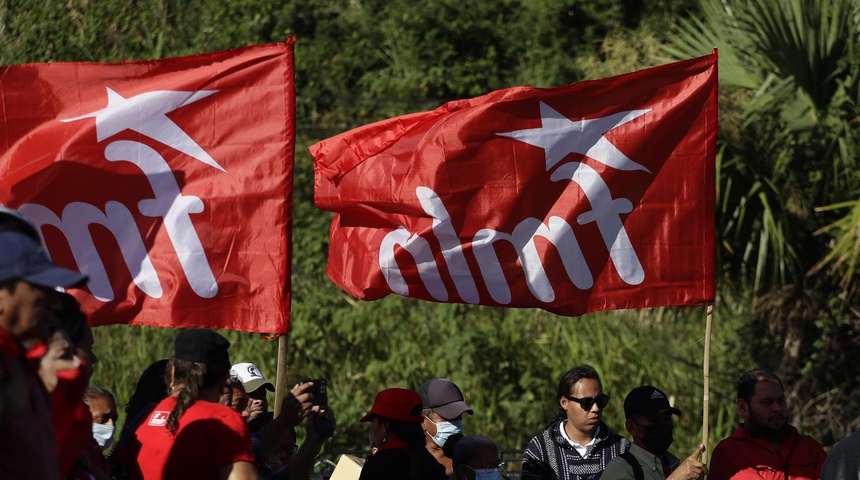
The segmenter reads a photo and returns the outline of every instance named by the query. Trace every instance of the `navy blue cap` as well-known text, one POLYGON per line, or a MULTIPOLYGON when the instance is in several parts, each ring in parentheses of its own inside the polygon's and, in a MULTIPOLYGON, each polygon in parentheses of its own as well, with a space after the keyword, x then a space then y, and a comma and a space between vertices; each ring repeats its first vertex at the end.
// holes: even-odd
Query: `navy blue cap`
POLYGON ((52 262, 40 244, 24 234, 6 231, 0 233, 0 281, 20 279, 32 284, 52 288, 63 288, 77 286, 84 283, 88 280, 88 276, 60 267, 52 262))

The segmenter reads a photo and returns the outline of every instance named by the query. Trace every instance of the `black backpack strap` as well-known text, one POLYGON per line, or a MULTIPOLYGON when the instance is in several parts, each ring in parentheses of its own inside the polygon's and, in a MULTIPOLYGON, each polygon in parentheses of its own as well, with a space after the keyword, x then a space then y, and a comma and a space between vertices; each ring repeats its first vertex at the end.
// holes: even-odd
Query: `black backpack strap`
POLYGON ((644 480, 644 473, 638 461, 630 451, 628 451, 620 455, 632 468, 635 480, 644 480))

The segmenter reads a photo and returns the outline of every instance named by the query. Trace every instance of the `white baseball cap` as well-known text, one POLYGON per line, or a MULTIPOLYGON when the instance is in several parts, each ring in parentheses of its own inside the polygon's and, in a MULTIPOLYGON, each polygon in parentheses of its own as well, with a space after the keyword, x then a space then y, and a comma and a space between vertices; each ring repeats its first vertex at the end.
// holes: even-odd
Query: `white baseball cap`
POLYGON ((247 394, 255 391, 261 387, 263 387, 272 392, 276 391, 271 383, 267 381, 261 371, 252 363, 239 363, 231 366, 231 375, 236 376, 243 385, 247 394))

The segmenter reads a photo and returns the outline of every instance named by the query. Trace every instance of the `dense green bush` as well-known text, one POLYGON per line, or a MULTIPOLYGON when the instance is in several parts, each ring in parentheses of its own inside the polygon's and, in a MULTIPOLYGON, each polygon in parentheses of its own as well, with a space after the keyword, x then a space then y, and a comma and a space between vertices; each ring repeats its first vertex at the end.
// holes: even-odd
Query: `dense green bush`
MULTIPOLYGON (((604 417, 615 430, 623 430, 622 402, 626 392, 641 383, 652 383, 668 392, 683 411, 674 448, 680 455, 692 451, 701 439, 704 308, 684 308, 593 314, 578 318, 562 318, 540 311, 445 305, 392 297, 371 303, 358 302, 338 290, 325 276, 329 215, 313 206, 313 172, 307 146, 325 137, 374 120, 438 106, 442 102, 515 85, 551 86, 628 71, 659 63, 668 26, 700 8, 694 0, 629 1, 499 0, 408 2, 404 0, 332 0, 315 2, 248 0, 161 0, 150 2, 107 2, 91 0, 6 0, 0 3, 0 64, 63 61, 108 61, 176 56, 276 41, 295 35, 298 125, 295 183, 292 329, 288 362, 290 383, 301 375, 329 378, 331 403, 340 421, 330 448, 365 448, 367 427, 357 423, 379 389, 392 386, 415 387, 436 375, 454 379, 463 389, 476 414, 465 422, 468 431, 485 433, 505 448, 523 448, 530 437, 538 433, 555 409, 554 390, 561 373, 580 363, 596 366, 612 399, 604 417)), ((760 365, 783 372, 801 430, 817 434, 823 431, 814 402, 826 385, 798 391, 811 378, 838 370, 835 380, 857 385, 856 362, 835 353, 856 350, 855 303, 825 289, 833 284, 809 282, 804 295, 817 295, 804 314, 783 323, 777 309, 772 317, 762 314, 759 267, 772 265, 753 254, 773 236, 745 250, 731 250, 767 230, 762 222, 740 232, 732 228, 733 185, 768 187, 749 196, 751 202, 780 198, 768 176, 749 156, 762 152, 745 133, 751 130, 744 114, 752 94, 732 87, 721 89, 721 139, 731 157, 721 158, 720 254, 724 271, 719 280, 720 298, 715 316, 711 357, 710 446, 730 432, 737 421, 733 383, 741 372, 760 365), (795 331, 828 332, 817 344, 802 342, 806 362, 781 362, 784 341, 795 331), (814 368, 817 357, 838 362, 814 368)), ((96 329, 96 347, 101 359, 92 383, 111 388, 124 403, 145 365, 170 353, 175 330, 110 325, 96 329)), ((275 375, 277 343, 243 332, 224 332, 231 341, 234 361, 253 361, 273 380, 275 375)), ((828 432, 849 432, 856 412, 848 407, 829 420, 828 432)), ((826 237, 810 238, 819 253, 827 248, 826 237)), ((709 32, 696 13, 689 19, 703 32, 709 32)), ((794 279, 775 276, 774 291, 794 279)), ((711 46, 694 48, 687 56, 707 54, 711 46)), ((856 57, 839 64, 856 70, 856 57)), ((840 436, 831 433, 824 443, 834 443, 840 436)), ((784 207, 795 213, 800 206, 792 203, 784 207)), ((816 170, 805 179, 814 183, 816 170)))

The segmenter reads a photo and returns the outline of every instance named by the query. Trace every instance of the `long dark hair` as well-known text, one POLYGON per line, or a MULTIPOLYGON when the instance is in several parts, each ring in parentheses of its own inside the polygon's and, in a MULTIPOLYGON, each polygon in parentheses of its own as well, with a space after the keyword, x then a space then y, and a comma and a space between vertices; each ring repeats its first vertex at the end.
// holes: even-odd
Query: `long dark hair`
POLYGON ((137 385, 128 402, 125 408, 127 422, 137 417, 140 412, 150 405, 156 404, 168 396, 166 379, 168 364, 168 359, 162 359, 154 362, 146 368, 139 378, 137 385))
POLYGON ((168 417, 167 428, 174 436, 178 429, 179 420, 186 410, 192 406, 199 398, 201 390, 216 384, 226 378, 229 373, 230 367, 229 362, 224 364, 208 364, 183 360, 171 357, 168 366, 168 370, 173 369, 174 384, 180 384, 184 386, 177 392, 177 403, 173 410, 168 417))

